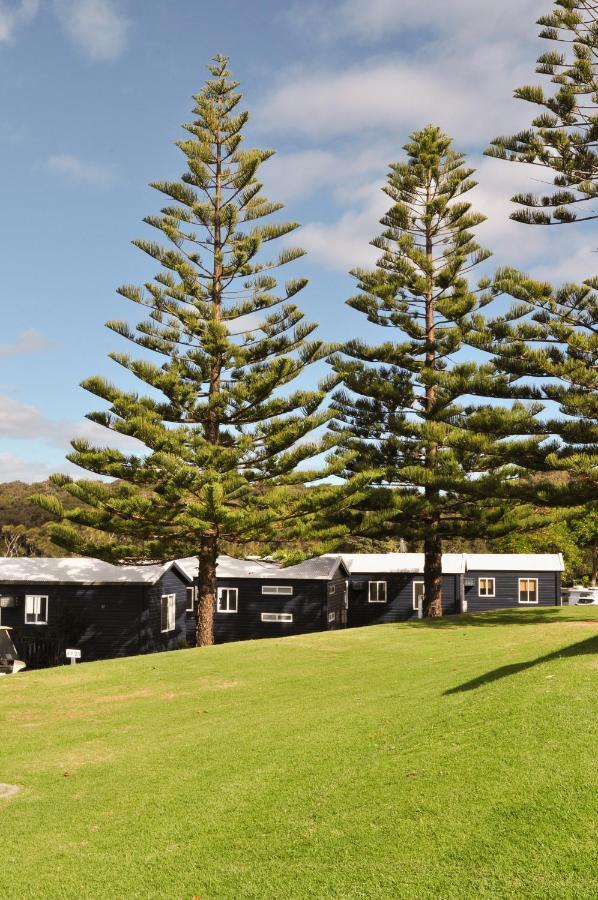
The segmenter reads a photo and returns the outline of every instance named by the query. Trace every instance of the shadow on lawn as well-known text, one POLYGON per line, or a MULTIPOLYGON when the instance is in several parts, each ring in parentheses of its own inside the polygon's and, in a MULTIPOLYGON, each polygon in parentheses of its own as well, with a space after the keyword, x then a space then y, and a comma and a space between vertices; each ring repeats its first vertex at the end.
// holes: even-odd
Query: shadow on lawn
POLYGON ((446 690, 443 694, 450 695, 470 691, 489 683, 514 675, 543 663, 562 658, 580 655, 598 653, 598 637, 595 636, 529 661, 506 665, 490 671, 478 677, 453 688, 446 690))
MULTIPOLYGON (((508 609, 460 614, 451 614, 435 619, 410 620, 407 624, 415 628, 431 628, 438 629, 461 628, 470 626, 479 627, 498 626, 514 624, 521 625, 529 625, 550 624, 568 622, 580 622, 579 613, 567 612, 568 607, 542 607, 533 610, 527 609, 518 610, 508 609)), ((598 617, 592 620, 598 624, 598 617)))

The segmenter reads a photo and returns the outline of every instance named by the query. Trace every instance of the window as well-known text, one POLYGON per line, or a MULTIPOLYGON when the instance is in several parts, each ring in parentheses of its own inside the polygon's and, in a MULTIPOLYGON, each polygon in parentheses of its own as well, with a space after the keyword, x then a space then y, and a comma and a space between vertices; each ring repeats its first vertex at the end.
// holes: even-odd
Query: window
POLYGON ((44 625, 48 623, 48 595, 26 595, 25 600, 25 624, 44 625))
POLYGON ((413 581, 412 606, 414 611, 419 611, 421 607, 423 610, 424 592, 424 581, 413 581))
POLYGON ((275 613, 261 612, 261 622, 276 622, 293 623, 293 614, 287 613, 275 613))
POLYGON ((217 607, 217 611, 220 613, 237 613, 238 609, 238 588, 218 588, 217 607))
POLYGON ((261 591, 262 595, 280 595, 293 596, 293 587, 291 586, 263 585, 261 591))
POLYGON ((495 578, 478 578, 478 595, 481 597, 495 597, 495 578))
POLYGON ((335 586, 336 585, 330 585, 329 588, 329 593, 330 595, 334 594, 336 589, 335 586))
POLYGON ((176 626, 176 594, 170 594, 161 596, 161 632, 164 633, 174 631, 176 626))
POLYGON ((193 612, 194 608, 196 593, 196 587, 187 587, 186 592, 186 612, 193 612))
POLYGON ((331 623, 335 621, 336 617, 336 613, 333 611, 328 613, 328 622, 331 623))
POLYGON ((369 581, 369 590, 368 603, 387 603, 387 583, 384 581, 369 581))
POLYGON ((520 578, 519 581, 519 603, 529 605, 538 604, 538 579, 520 578))

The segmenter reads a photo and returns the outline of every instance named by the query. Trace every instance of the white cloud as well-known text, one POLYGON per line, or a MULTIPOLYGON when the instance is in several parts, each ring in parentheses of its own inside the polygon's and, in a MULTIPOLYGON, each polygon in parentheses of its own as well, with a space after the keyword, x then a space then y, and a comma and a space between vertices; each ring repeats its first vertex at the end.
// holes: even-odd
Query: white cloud
POLYGON ((29 354, 42 352, 50 348, 51 344, 41 333, 34 329, 30 329, 20 333, 14 342, 0 344, 0 358, 24 354, 29 354))
POLYGON ((28 483, 44 481, 52 474, 59 471, 80 477, 85 477, 87 473, 67 462, 54 466, 26 459, 11 453, 0 453, 0 482, 20 481, 28 483))
POLYGON ((111 61, 119 57, 125 50, 129 23, 123 15, 118 0, 55 0, 55 11, 68 38, 92 61, 111 61))
POLYGON ((84 161, 71 154, 52 155, 42 166, 52 173, 67 179, 72 182, 82 184, 87 184, 101 187, 110 185, 116 178, 113 166, 84 161))
POLYGON ((39 9, 39 0, 19 0, 9 6, 6 2, 0 2, 0 43, 10 42, 14 37, 14 33, 22 26, 28 25, 36 15, 39 9))
POLYGON ((23 404, 4 394, 0 394, 0 437, 25 440, 38 439, 46 441, 53 446, 68 449, 73 438, 85 439, 98 446, 111 446, 127 452, 138 452, 143 450, 143 445, 138 441, 125 435, 114 432, 86 419, 78 421, 58 420, 50 419, 33 405, 23 404))

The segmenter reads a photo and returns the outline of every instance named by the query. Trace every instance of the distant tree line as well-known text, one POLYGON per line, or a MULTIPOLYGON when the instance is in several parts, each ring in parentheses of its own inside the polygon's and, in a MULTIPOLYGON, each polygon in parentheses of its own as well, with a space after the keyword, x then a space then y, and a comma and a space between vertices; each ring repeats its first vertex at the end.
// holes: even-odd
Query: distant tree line
MULTIPOLYGON (((489 273, 490 252, 479 245, 474 232, 483 219, 468 200, 475 172, 434 124, 412 133, 400 160, 391 164, 385 191, 390 199, 381 234, 372 241, 380 255, 374 270, 353 270, 358 292, 346 302, 373 326, 363 336, 338 347, 323 343, 296 303, 307 280, 299 276, 279 283, 279 271, 302 258, 301 248, 265 251, 298 227, 277 217, 281 205, 264 198, 258 172, 273 152, 245 148, 241 140, 248 119, 226 58, 217 56, 179 144, 187 165, 180 180, 152 184, 166 199, 160 213, 145 220, 158 237, 134 242, 159 266, 152 281, 118 289, 145 317, 135 326, 115 320, 108 327, 138 347, 136 357, 114 352, 111 358, 147 387, 145 395, 94 376, 83 385, 109 407, 88 417, 108 429, 141 440, 146 453, 129 453, 75 439, 69 460, 91 473, 116 479, 116 484, 56 476, 52 482, 70 502, 55 493, 38 493, 35 502, 60 521, 50 528, 51 540, 68 551, 118 560, 150 560, 199 555, 198 644, 211 644, 217 556, 226 547, 274 552, 288 560, 334 548, 407 542, 425 552, 425 615, 439 616, 442 550, 483 541, 507 550, 538 541, 543 550, 571 539, 587 547, 596 546, 597 342, 597 278, 554 287, 509 267, 489 273), (330 375, 313 387, 312 367, 327 361, 330 375)), ((527 194, 514 198, 519 223, 544 225, 565 224, 594 217, 587 209, 596 193, 597 4, 580 0, 556 0, 553 12, 540 20, 543 37, 566 47, 540 56, 537 71, 551 79, 553 94, 531 86, 516 93, 542 109, 526 132, 495 139, 487 152, 504 160, 530 162, 551 172, 556 190, 542 197, 527 194)))

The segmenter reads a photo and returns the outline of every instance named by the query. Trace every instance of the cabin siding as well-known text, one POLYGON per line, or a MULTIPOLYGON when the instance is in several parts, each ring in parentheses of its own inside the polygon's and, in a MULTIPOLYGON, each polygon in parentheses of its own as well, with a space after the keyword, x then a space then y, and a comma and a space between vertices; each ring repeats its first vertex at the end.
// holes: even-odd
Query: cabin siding
MULTIPOLYGON (((28 648, 33 648, 35 642, 56 645, 57 654, 52 661, 64 663, 64 648, 69 647, 82 650, 82 662, 140 653, 140 616, 143 598, 143 586, 134 584, 85 586, 72 584, 27 584, 0 585, 0 594, 17 597, 18 607, 1 610, 2 624, 13 628, 12 637, 25 663, 34 664, 28 658, 28 648), (25 623, 25 595, 48 595, 48 624, 38 625, 25 623)), ((43 663, 43 659, 36 659, 34 663, 43 663)))
POLYGON ((186 582, 171 568, 153 585, 134 584, 104 585, 87 585, 46 583, 0 584, 0 594, 16 597, 18 605, 13 608, 5 608, 0 611, 2 624, 12 628, 11 635, 21 658, 31 667, 60 664, 66 662, 64 651, 67 647, 81 650, 81 662, 91 661, 178 648, 186 643, 186 582), (44 625, 25 624, 25 599, 26 595, 48 595, 48 622, 44 625), (162 594, 176 593, 176 630, 162 635, 160 628, 160 601, 162 594))
MULTIPOLYGON (((413 582, 423 580, 423 574, 403 573, 365 573, 350 576, 349 593, 348 626, 353 627, 396 622, 418 617, 417 611, 413 609, 413 582), (387 603, 368 603, 369 592, 368 585, 369 581, 381 581, 387 583, 387 603)), ((457 613, 458 587, 458 575, 442 575, 442 601, 443 615, 457 613)))
POLYGON ((474 580, 474 586, 465 586, 464 594, 468 612, 487 611, 513 607, 521 609, 558 605, 561 592, 561 573, 552 571, 496 571, 468 570, 465 576, 465 583, 469 578, 474 580), (518 590, 520 578, 538 580, 538 604, 520 604, 518 590), (479 578, 495 578, 495 597, 487 597, 479 595, 479 578))
POLYGON ((238 588, 238 613, 222 613, 214 610, 214 637, 216 643, 273 637, 279 637, 323 630, 327 628, 326 614, 327 606, 327 580, 290 580, 283 577, 275 579, 243 578, 218 578, 218 587, 238 588), (261 588, 267 585, 290 585, 293 589, 293 596, 275 595, 262 595, 261 588), (293 623, 278 622, 270 623, 261 621, 261 612, 272 613, 292 613, 293 623))
POLYGON ((326 611, 324 626, 325 630, 337 630, 347 627, 347 608, 346 597, 348 600, 348 578, 339 566, 334 576, 326 585, 326 611))

